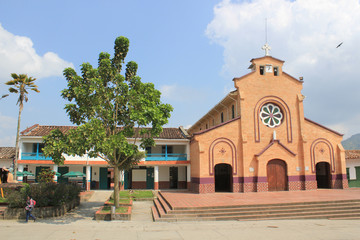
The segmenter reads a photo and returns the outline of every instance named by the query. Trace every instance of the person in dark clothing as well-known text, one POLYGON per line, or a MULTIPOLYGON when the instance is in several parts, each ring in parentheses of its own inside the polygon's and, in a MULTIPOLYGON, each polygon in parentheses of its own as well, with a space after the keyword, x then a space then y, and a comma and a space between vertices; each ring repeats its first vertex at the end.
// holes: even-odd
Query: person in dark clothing
POLYGON ((25 206, 26 214, 26 222, 28 222, 30 216, 33 219, 35 223, 36 220, 36 217, 31 214, 32 211, 35 205, 35 201, 29 196, 27 196, 26 207, 25 206))

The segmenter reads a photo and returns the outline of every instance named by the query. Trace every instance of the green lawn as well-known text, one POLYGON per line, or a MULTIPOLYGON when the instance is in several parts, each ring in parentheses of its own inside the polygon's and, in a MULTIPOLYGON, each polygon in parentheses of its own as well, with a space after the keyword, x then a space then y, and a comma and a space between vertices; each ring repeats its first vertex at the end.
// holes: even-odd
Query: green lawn
POLYGON ((132 197, 137 198, 153 198, 154 196, 153 197, 153 192, 150 190, 133 190, 132 194, 131 195, 132 197))
MULTIPOLYGON (((152 190, 123 190, 119 192, 120 198, 121 199, 126 199, 131 197, 136 198, 153 198, 154 196, 152 190)), ((114 199, 112 195, 110 200, 114 199)))
POLYGON ((0 203, 7 202, 7 199, 5 198, 0 197, 0 203))
MULTIPOLYGON (((128 209, 128 207, 121 207, 120 205, 120 207, 116 209, 116 213, 127 213, 128 209)), ((111 206, 104 206, 104 207, 100 213, 110 213, 111 209, 111 206)))

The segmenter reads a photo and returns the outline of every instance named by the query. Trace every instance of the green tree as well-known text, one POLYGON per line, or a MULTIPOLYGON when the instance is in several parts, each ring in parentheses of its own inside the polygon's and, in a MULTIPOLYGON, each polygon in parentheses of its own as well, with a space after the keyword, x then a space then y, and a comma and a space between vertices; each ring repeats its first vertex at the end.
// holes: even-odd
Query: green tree
POLYGON ((114 168, 114 206, 119 207, 119 171, 129 169, 145 156, 138 148, 138 144, 143 148, 154 145, 153 137, 158 136, 162 131, 162 126, 167 123, 173 108, 168 104, 163 104, 160 100, 160 91, 156 90, 153 83, 143 83, 137 73, 138 66, 135 62, 131 61, 126 64, 125 74, 122 74, 122 68, 129 49, 129 40, 125 37, 119 37, 115 39, 114 55, 111 59, 109 53, 99 53, 98 68, 94 68, 88 63, 82 63, 80 77, 73 68, 64 69, 64 75, 68 83, 68 87, 62 91, 62 97, 70 102, 65 107, 71 122, 79 126, 64 133, 59 130, 52 131, 50 135, 44 137, 44 155, 52 157, 55 164, 62 164, 64 160, 63 153, 82 156, 87 153, 91 157, 98 157, 108 162, 110 166, 114 168))
POLYGON ((37 177, 36 177, 38 182, 45 183, 50 183, 54 182, 53 177, 54 179, 55 172, 52 170, 48 168, 44 169, 41 169, 43 170, 39 173, 37 177))
POLYGON ((28 90, 31 90, 36 92, 40 92, 37 88, 37 87, 34 83, 35 79, 37 78, 29 77, 25 74, 20 74, 18 75, 14 73, 11 74, 11 75, 13 79, 5 83, 7 85, 11 86, 9 89, 10 93, 14 93, 19 95, 17 103, 19 106, 18 121, 17 125, 16 146, 16 151, 14 163, 14 179, 16 180, 17 165, 17 161, 19 157, 19 139, 20 129, 21 115, 23 108, 24 101, 27 102, 28 98, 27 94, 29 93, 28 90))

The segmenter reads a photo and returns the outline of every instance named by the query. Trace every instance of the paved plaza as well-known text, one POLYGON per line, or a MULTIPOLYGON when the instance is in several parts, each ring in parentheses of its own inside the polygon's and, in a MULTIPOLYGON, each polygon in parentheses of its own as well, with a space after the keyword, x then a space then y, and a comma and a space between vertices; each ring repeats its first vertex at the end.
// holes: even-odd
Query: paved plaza
POLYGON ((94 210, 103 204, 104 198, 108 197, 111 192, 107 191, 96 191, 88 202, 82 202, 80 206, 65 216, 49 219, 40 219, 35 222, 24 223, 24 221, 6 220, 0 221, 0 233, 1 239, 21 239, 54 240, 61 239, 75 240, 85 239, 87 240, 126 239, 200 239, 204 240, 215 239, 287 239, 293 240, 314 239, 360 239, 360 220, 280 220, 258 221, 222 221, 210 222, 206 221, 198 222, 152 222, 150 210, 151 202, 134 202, 132 221, 97 221, 93 220, 94 210))

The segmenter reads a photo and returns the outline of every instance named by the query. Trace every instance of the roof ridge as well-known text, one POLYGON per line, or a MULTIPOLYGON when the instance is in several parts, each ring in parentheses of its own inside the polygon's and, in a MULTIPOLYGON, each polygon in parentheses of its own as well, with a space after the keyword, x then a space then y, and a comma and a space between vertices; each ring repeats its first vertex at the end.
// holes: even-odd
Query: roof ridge
POLYGON ((25 130, 19 133, 23 135, 25 133, 30 133, 31 131, 41 125, 37 124, 34 124, 34 125, 25 129, 25 130))

